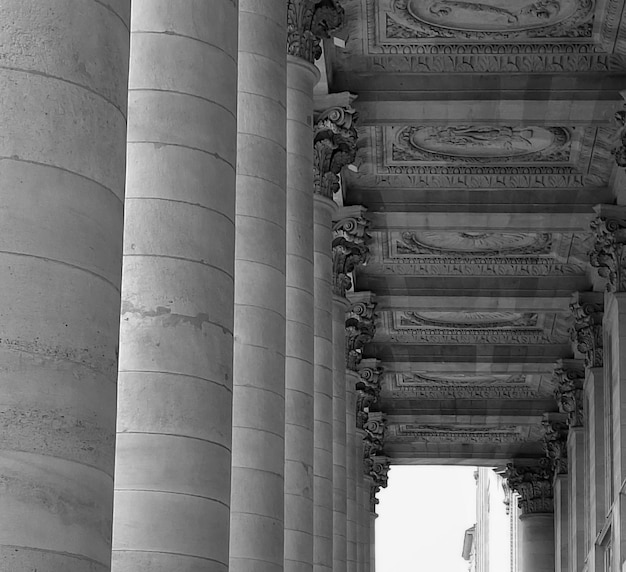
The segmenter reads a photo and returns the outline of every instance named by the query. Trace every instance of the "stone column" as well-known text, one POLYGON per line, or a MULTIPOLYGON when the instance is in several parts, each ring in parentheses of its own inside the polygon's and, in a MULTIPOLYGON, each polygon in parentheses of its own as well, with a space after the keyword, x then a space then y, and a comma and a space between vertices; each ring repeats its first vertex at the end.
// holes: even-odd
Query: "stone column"
POLYGON ((237 6, 230 0, 203 3, 192 0, 133 0, 128 142, 128 166, 123 275, 116 488, 113 540, 113 571, 136 572, 140 570, 189 572, 208 567, 215 571, 228 569, 231 440, 235 163, 236 156, 237 6))
MULTIPOLYGON (((355 391, 355 383, 350 389, 346 382, 346 371, 356 369, 356 361, 353 357, 353 344, 350 332, 355 330, 349 320, 356 321, 346 311, 352 304, 346 297, 346 291, 352 287, 351 274, 357 266, 365 262, 369 253, 366 245, 368 221, 363 216, 366 209, 360 206, 339 208, 333 227, 333 371, 334 383, 333 406, 334 415, 333 442, 334 524, 334 572, 341 572, 347 570, 347 550, 348 546, 347 531, 347 433, 347 402, 351 401, 355 391), (346 337, 350 341, 346 349, 346 337)), ((352 153, 343 154, 342 162, 351 162, 356 152, 356 131, 352 129, 348 132, 355 136, 349 147, 352 153)), ((351 410, 353 419, 356 413, 352 406, 351 410)), ((355 422, 350 429, 355 430, 355 422)), ((368 307, 362 306, 366 312, 368 307)))
POLYGON ((285 413, 286 185, 286 4, 281 2, 260 3, 252 0, 239 0, 239 11, 237 180, 236 191, 235 291, 233 397, 233 436, 230 544, 230 571, 235 572, 268 572, 284 570, 284 464, 285 413))
POLYGON ((519 530, 519 546, 520 572, 555 572, 555 537, 553 495, 553 489, 552 485, 553 473, 548 459, 541 459, 537 464, 530 466, 508 464, 503 476, 507 481, 508 486, 520 495, 519 502, 520 513, 519 530))
POLYGON ((347 525, 346 529, 347 541, 347 572, 357 572, 358 560, 357 554, 358 548, 358 511, 357 468, 361 470, 362 462, 358 455, 357 440, 356 412, 357 402, 356 387, 360 376, 352 370, 346 370, 346 426, 347 430, 346 445, 346 467, 347 489, 347 525))
POLYGON ((0 132, 0 178, 2 186, 0 274, 2 285, 0 359, 0 389, 2 437, 0 456, 0 569, 8 571, 43 570, 47 572, 108 571, 110 566, 121 267, 123 217, 130 2, 122 0, 111 5, 89 0, 78 3, 65 0, 8 0, 2 3, 2 63, 0 67, 3 120, 0 132))
MULTIPOLYGON (((290 19, 287 66, 287 224, 286 309, 285 406, 285 548, 285 571, 311 572, 313 567, 313 412, 314 408, 313 351, 314 306, 313 251, 313 153, 313 89, 319 78, 319 72, 312 62, 313 54, 300 50, 302 35, 290 19)), ((292 19, 294 3, 290 0, 288 15, 292 19)))
MULTIPOLYGON (((357 466, 356 471, 357 503, 357 568, 358 572, 366 571, 366 548, 369 542, 369 536, 366 537, 368 528, 369 514, 369 492, 366 487, 364 469, 364 448, 366 433, 363 429, 357 428, 357 466)), ((357 423, 358 421, 358 412, 357 414, 357 423)))
POLYGON ((554 488, 554 505, 555 547, 555 572, 571 572, 570 567, 570 520, 569 480, 567 474, 560 474, 555 477, 554 488))

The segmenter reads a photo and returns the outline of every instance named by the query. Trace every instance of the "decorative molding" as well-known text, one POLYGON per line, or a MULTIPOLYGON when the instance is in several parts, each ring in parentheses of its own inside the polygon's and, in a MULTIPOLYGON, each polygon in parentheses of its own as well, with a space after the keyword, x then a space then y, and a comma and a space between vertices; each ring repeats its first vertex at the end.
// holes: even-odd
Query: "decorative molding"
POLYGON ((570 307, 574 320, 574 325, 571 331, 571 339, 577 351, 584 356, 585 366, 593 368, 603 366, 603 337, 602 324, 604 309, 604 295, 599 292, 576 292, 573 296, 570 307))
POLYGON ((502 476, 507 482, 508 487, 519 494, 518 504, 522 515, 542 513, 552 513, 554 510, 552 481, 553 475, 549 459, 541 459, 535 466, 522 466, 512 463, 507 464, 502 476))
POLYGON ((555 390, 554 395, 559 407, 559 411, 567 415, 567 422, 569 427, 579 427, 584 425, 584 412, 583 408, 584 398, 583 386, 584 382, 585 372, 584 362, 581 360, 565 359, 559 361, 554 371, 555 390))
POLYGON ((364 429, 371 407, 377 404, 380 395, 383 370, 380 366, 380 360, 372 358, 362 359, 357 368, 359 379, 356 384, 356 392, 357 396, 356 409, 356 421, 358 429, 364 429))
POLYGON ((528 441, 521 426, 512 425, 504 426, 446 425, 424 425, 408 423, 390 424, 388 440, 393 441, 402 441, 407 440, 441 444, 458 443, 489 444, 514 443, 528 441))
POLYGON ((454 399, 531 399, 539 397, 539 392, 528 385, 527 376, 521 374, 515 375, 477 375, 446 373, 440 374, 429 372, 403 372, 386 374, 385 379, 392 398, 413 398, 427 400, 454 399))
POLYGON ((364 346, 372 340, 375 334, 376 328, 374 311, 376 304, 374 300, 375 296, 370 292, 355 292, 353 293, 348 293, 347 297, 351 304, 346 314, 345 328, 346 334, 346 366, 348 370, 357 371, 358 366, 362 359, 364 346))
POLYGON ((373 458, 369 475, 371 476, 372 482, 370 485, 370 511, 375 512, 376 505, 378 504, 378 500, 376 496, 381 488, 386 488, 388 484, 388 474, 390 467, 390 459, 385 456, 378 455, 373 458))
POLYGON ((591 265, 597 269, 597 273, 606 283, 606 290, 612 292, 626 292, 626 207, 614 205, 597 205, 593 210, 598 214, 591 222, 590 226, 594 234, 594 244, 589 256, 591 265))
MULTIPOLYGON (((332 200, 334 193, 340 189, 339 175, 342 168, 353 162, 356 156, 358 134, 357 136, 356 123, 358 116, 356 110, 349 104, 345 106, 338 106, 325 110, 317 116, 314 128, 314 192, 332 200)), ((351 96, 350 101, 354 100, 355 96, 351 96)))
POLYGON ((356 267, 366 263, 369 256, 369 250, 366 244, 371 238, 367 231, 371 223, 364 216, 367 209, 361 206, 340 207, 337 218, 333 223, 333 239, 332 243, 333 259, 333 293, 338 296, 345 297, 347 291, 352 288, 352 280, 350 275, 356 267))
POLYGON ((567 451, 567 439, 569 427, 567 421, 567 415, 559 413, 545 413, 542 422, 544 433, 542 443, 544 451, 552 469, 553 475, 567 474, 568 470, 567 451))
POLYGON ((552 312, 543 313, 500 311, 387 311, 382 313, 382 327, 377 330, 376 341, 380 342, 384 341, 419 344, 497 344, 516 345, 541 344, 567 344, 569 337, 569 315, 552 312))
POLYGON ((320 58, 322 53, 321 40, 331 38, 331 33, 341 28, 344 23, 345 13, 338 0, 287 0, 287 53, 292 56, 301 58, 311 63, 320 58))

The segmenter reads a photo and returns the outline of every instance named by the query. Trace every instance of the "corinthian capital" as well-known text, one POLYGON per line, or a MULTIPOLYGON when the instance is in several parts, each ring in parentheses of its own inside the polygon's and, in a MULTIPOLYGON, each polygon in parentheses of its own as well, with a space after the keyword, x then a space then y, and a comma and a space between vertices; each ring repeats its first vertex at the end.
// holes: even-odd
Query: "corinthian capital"
POLYGON ((376 497, 381 488, 386 488, 388 483, 388 474, 390 466, 390 458, 383 456, 374 456, 369 475, 372 479, 372 483, 370 486, 370 511, 375 513, 375 507, 379 500, 376 497))
POLYGON ((340 208, 337 214, 337 219, 333 224, 333 240, 332 244, 333 254, 333 293, 344 298, 347 290, 352 287, 350 273, 359 265, 365 264, 369 256, 369 250, 366 244, 371 237, 366 233, 370 223, 364 216, 366 208, 359 205, 340 208))
POLYGON ((363 429, 368 420, 370 408, 376 404, 379 398, 381 387, 381 381, 383 370, 379 365, 381 361, 373 358, 369 358, 362 360, 358 366, 359 379, 356 384, 357 399, 356 408, 356 418, 357 428, 363 429))
POLYGON ((340 172, 343 167, 352 163, 356 157, 358 136, 356 128, 356 122, 358 115, 351 104, 355 97, 346 92, 344 105, 339 105, 329 108, 317 115, 314 127, 314 189, 316 193, 331 199, 340 186, 339 177, 340 172))
POLYGON ((511 463, 507 464, 506 469, 502 475, 507 482, 508 487, 517 492, 520 496, 518 505, 522 515, 538 513, 552 513, 554 509, 553 500, 553 490, 552 483, 553 475, 548 459, 542 459, 534 466, 521 466, 511 463))
POLYGON ((288 0, 287 7, 287 54, 298 57, 312 63, 321 56, 322 51, 320 43, 322 39, 330 38, 331 33, 341 28, 344 23, 345 13, 338 0, 288 0))
POLYGON ((374 311, 376 304, 374 301, 374 295, 370 292, 359 292, 355 293, 348 293, 347 297, 351 304, 346 314, 345 330, 346 334, 346 366, 348 370, 357 371, 358 366, 362 359, 363 349, 365 345, 371 341, 375 333, 375 316, 374 311))
POLYGON ((578 427, 584 425, 584 416, 583 405, 584 397, 583 388, 585 372, 584 363, 582 360, 565 359, 559 361, 554 371, 553 379, 555 384, 555 391, 554 393, 560 412, 566 414, 569 427, 578 427))
POLYGON ((609 205, 597 205, 594 209, 597 215, 591 222, 590 226, 594 234, 595 240, 593 249, 589 253, 591 265, 597 268, 598 275, 605 280, 607 290, 613 292, 622 292, 626 290, 626 207, 609 205))
POLYGON ((603 294, 599 292, 576 292, 570 305, 574 320, 574 325, 571 337, 577 349, 584 357, 586 367, 603 367, 603 337, 602 326, 604 302, 603 294))
POLYGON ((567 415, 559 413, 548 413, 544 415, 542 422, 544 432, 543 443, 544 452, 551 465, 552 471, 555 475, 563 474, 567 474, 568 470, 567 453, 567 438, 568 432, 567 415))

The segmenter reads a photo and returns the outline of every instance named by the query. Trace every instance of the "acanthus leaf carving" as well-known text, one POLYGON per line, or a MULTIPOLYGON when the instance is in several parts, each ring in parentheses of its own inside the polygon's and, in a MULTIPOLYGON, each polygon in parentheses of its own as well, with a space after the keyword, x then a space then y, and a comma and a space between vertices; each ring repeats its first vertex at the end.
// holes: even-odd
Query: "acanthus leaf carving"
POLYGON ((508 463, 502 475, 507 483, 508 487, 519 494, 518 504, 522 515, 540 513, 550 513, 554 511, 552 479, 553 481, 553 472, 549 459, 543 458, 534 465, 527 466, 514 463, 508 463))
POLYGON ((543 448, 547 458, 550 462, 553 474, 558 475, 563 474, 567 474, 568 470, 567 451, 567 438, 569 427, 567 421, 567 415, 559 413, 548 413, 544 415, 542 423, 544 434, 542 441, 543 448))
POLYGON ((579 427, 584 425, 584 412, 583 408, 584 396, 583 388, 585 373, 584 362, 581 360, 559 360, 554 371, 554 376, 555 390, 554 394, 560 411, 568 416, 568 423, 569 427, 579 427))
POLYGON ((626 292, 626 207, 610 205, 597 205, 594 209, 597 215, 591 222, 590 226, 594 234, 594 245, 589 254, 591 265, 596 268, 599 276, 606 281, 606 290, 612 292, 626 292))
POLYGON ((369 413, 372 407, 376 405, 379 399, 381 388, 381 382, 383 370, 380 366, 380 360, 369 358, 361 361, 358 365, 358 369, 359 379, 356 384, 357 399, 356 406, 356 420, 358 429, 363 429, 368 419, 369 413))
POLYGON ((351 304, 346 314, 345 328, 346 334, 346 366, 348 370, 357 371, 358 366, 362 359, 364 346, 372 340, 374 336, 376 328, 374 311, 376 306, 374 299, 374 295, 370 292, 356 292, 354 293, 348 293, 347 297, 351 304))
POLYGON ((338 0, 287 0, 287 53, 292 56, 301 58, 311 63, 320 58, 322 53, 321 40, 330 38, 332 32, 339 30, 344 25, 345 13, 338 0))
POLYGON ((575 344, 576 350, 584 356, 586 367, 603 367, 603 337, 602 324, 604 312, 604 298, 601 292, 576 292, 570 305, 574 320, 574 324, 571 334, 571 339, 575 344))
MULTIPOLYGON (((358 136, 356 126, 358 115, 356 111, 351 105, 331 107, 318 115, 314 127, 314 192, 331 200, 340 187, 339 175, 342 168, 352 163, 356 157, 358 136)), ((349 100, 354 100, 355 96, 351 96, 349 100)))
POLYGON ((364 216, 366 211, 365 207, 359 206, 341 207, 333 224, 333 240, 332 244, 333 254, 333 293, 338 296, 345 297, 346 293, 352 286, 350 275, 357 266, 366 264, 369 257, 369 251, 367 244, 371 238, 367 231, 371 223, 364 216))

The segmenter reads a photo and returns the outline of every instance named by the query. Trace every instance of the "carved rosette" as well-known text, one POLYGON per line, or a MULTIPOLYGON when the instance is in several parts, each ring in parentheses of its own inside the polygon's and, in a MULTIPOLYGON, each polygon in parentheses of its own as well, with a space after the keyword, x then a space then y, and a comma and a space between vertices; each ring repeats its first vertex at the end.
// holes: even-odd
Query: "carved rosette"
POLYGON ((552 479, 553 473, 548 459, 541 459, 537 465, 531 466, 519 466, 512 463, 507 464, 506 469, 502 475, 507 482, 508 487, 519 494, 518 504, 522 515, 544 513, 550 513, 554 512, 552 479))
POLYGON ((355 159, 357 151, 357 137, 356 123, 358 115, 351 105, 341 107, 333 107, 318 114, 314 128, 314 192, 331 200, 340 187, 339 175, 342 168, 352 163, 355 159))
POLYGON ((626 207, 609 205, 597 205, 594 209, 598 215, 591 222, 590 227, 594 234, 594 245, 589 254, 591 265, 596 268, 599 276, 606 281, 606 290, 612 292, 626 292, 626 207))
POLYGON ((554 393, 560 412, 567 415, 567 422, 569 427, 579 427, 584 425, 584 411, 583 407, 584 397, 584 393, 583 389, 585 373, 584 364, 581 360, 559 360, 555 369, 553 378, 555 385, 555 391, 554 393))
POLYGON ((343 9, 337 0, 287 0, 287 54, 301 58, 312 63, 322 55, 321 40, 330 38, 331 33, 341 28, 344 24, 345 14, 343 9))
POLYGON ((571 339, 575 344, 577 351, 584 355, 585 367, 603 367, 603 337, 602 326, 604 303, 603 293, 597 292, 578 292, 573 295, 573 300, 570 306, 574 319, 574 326, 571 333, 571 339))
POLYGON ((370 408, 377 403, 380 394, 383 369, 379 366, 380 360, 369 358, 371 359, 363 359, 358 366, 359 381, 356 384, 356 392, 357 396, 356 409, 356 421, 358 429, 363 429, 368 419, 370 408))
POLYGON ((352 286, 352 281, 350 275, 356 267, 366 263, 369 257, 369 250, 366 244, 371 240, 371 236, 367 233, 370 223, 364 216, 367 208, 360 206, 350 206, 339 209, 337 219, 333 224, 333 240, 332 244, 333 260, 333 293, 341 297, 345 297, 346 293, 352 286))
POLYGON ((567 416, 563 414, 548 413, 544 415, 542 422, 544 432, 543 441, 543 448, 554 475, 567 474, 568 470, 567 451, 567 439, 569 427, 567 423, 567 416))
POLYGON ((374 311, 376 304, 374 301, 374 295, 370 292, 359 292, 357 293, 349 293, 347 296, 351 304, 350 308, 346 313, 345 329, 346 333, 346 366, 348 370, 357 371, 358 366, 362 359, 363 347, 373 339, 375 332, 375 316, 374 311))

